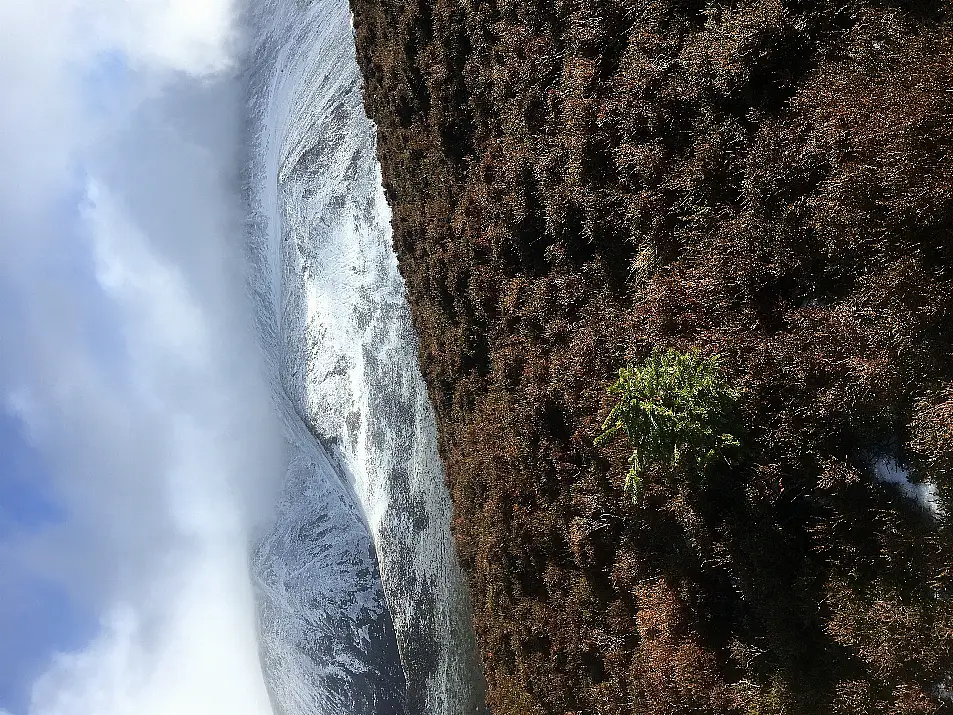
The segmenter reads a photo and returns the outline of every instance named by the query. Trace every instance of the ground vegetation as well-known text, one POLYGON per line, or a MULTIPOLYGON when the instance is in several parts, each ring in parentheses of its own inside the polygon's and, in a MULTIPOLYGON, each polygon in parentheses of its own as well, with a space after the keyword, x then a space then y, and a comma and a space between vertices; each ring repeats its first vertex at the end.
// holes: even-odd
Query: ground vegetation
POLYGON ((953 524, 942 512, 953 508, 953 8, 946 0, 351 0, 367 110, 379 127, 378 148, 397 250, 419 339, 419 357, 438 419, 440 447, 454 504, 454 535, 468 578, 494 715, 686 715, 712 713, 819 715, 909 715, 948 712, 953 662, 953 524), (719 356, 726 378, 742 393, 737 418, 744 431, 740 457, 697 486, 644 474, 641 499, 623 497, 632 446, 624 439, 594 445, 615 403, 607 390, 624 366, 640 364, 659 348, 719 356), (882 460, 936 486, 940 509, 933 510, 877 476, 882 460))

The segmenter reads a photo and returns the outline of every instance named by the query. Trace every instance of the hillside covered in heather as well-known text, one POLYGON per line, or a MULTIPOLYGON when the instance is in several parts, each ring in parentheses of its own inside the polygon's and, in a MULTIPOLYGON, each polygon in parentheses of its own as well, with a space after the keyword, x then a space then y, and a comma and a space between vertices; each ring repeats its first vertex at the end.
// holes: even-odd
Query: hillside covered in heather
POLYGON ((493 715, 685 715, 708 713, 819 715, 924 715, 953 709, 953 475, 953 4, 937 0, 746 0, 351 0, 367 110, 379 127, 378 147, 400 266, 408 287, 423 371, 438 418, 441 451, 454 504, 454 536, 467 571, 493 715), (739 457, 694 479, 671 480, 660 468, 646 474, 636 499, 623 492, 631 446, 623 439, 593 445, 614 403, 607 390, 625 365, 640 365, 657 347, 720 355, 725 375, 738 394, 739 457))

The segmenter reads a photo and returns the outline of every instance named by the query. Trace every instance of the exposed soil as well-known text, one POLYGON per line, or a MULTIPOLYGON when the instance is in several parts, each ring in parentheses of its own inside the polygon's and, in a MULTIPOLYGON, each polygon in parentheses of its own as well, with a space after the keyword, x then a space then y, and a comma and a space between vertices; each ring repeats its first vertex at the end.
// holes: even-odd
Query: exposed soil
POLYGON ((951 2, 618 0, 351 0, 368 112, 379 126, 378 147, 402 273, 406 280, 455 510, 454 534, 470 583, 494 715, 758 713, 891 715, 951 712, 940 685, 953 685, 953 525, 876 478, 875 462, 890 459, 936 486, 948 511, 953 509, 953 11, 951 2), (621 366, 643 360, 655 346, 718 352, 742 397, 744 453, 736 462, 683 485, 652 473, 637 504, 622 495, 629 448, 623 439, 599 449, 592 444, 612 404, 605 391, 621 366))

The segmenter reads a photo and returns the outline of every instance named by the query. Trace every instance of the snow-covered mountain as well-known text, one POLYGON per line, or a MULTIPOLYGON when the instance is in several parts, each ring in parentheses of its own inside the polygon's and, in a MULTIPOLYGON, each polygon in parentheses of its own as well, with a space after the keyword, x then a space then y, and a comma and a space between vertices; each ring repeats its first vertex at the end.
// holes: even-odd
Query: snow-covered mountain
POLYGON ((434 418, 416 359, 415 343, 403 285, 391 247, 390 217, 375 156, 375 132, 362 107, 361 83, 346 0, 263 0, 248 11, 252 42, 245 76, 249 113, 246 187, 249 209, 248 240, 261 333, 273 373, 277 406, 288 428, 288 468, 286 486, 273 527, 263 534, 253 556, 259 601, 262 660, 276 712, 284 715, 389 713, 470 715, 483 709, 482 675, 471 626, 466 591, 449 533, 450 508, 437 451, 434 418))

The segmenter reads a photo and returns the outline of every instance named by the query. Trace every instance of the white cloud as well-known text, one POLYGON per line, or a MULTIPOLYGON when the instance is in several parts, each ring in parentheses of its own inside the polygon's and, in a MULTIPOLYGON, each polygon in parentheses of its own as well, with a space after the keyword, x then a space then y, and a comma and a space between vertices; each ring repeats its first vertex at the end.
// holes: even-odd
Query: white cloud
POLYGON ((96 278, 104 293, 114 300, 127 317, 130 343, 143 350, 140 360, 160 359, 183 363, 180 367, 195 369, 207 368, 209 356, 208 333, 201 311, 191 302, 182 274, 173 266, 164 265, 150 253, 140 229, 123 216, 115 201, 101 185, 91 179, 88 183, 82 214, 90 233, 96 278))
POLYGON ((28 715, 206 715, 268 715, 270 711, 259 666, 247 554, 249 535, 281 471, 282 439, 261 374, 240 268, 242 215, 236 193, 242 105, 232 75, 238 45, 233 2, 226 0, 0 0, 0 76, 5 94, 0 113, 0 290, 13 299, 0 319, 0 402, 21 420, 50 465, 52 497, 65 509, 66 521, 0 542, 0 569, 7 558, 57 581, 102 618, 98 636, 78 652, 55 655, 35 685, 28 715), (119 62, 119 74, 91 90, 86 80, 105 62, 119 62))
POLYGON ((170 581, 161 592, 176 588, 177 597, 148 609, 119 606, 106 615, 98 638, 82 653, 56 656, 51 668, 35 683, 31 712, 47 715, 165 715, 172 713, 225 713, 240 715, 270 712, 258 663, 251 613, 249 588, 234 592, 233 587, 243 582, 244 563, 232 545, 222 543, 186 559, 190 563, 170 565, 170 581))
POLYGON ((95 16, 103 41, 122 49, 134 63, 141 63, 153 68, 169 69, 199 75, 208 75, 223 71, 231 66, 237 42, 235 22, 236 10, 232 0, 101 0, 95 16))
POLYGON ((176 71, 202 76, 220 73, 233 65, 238 48, 237 6, 233 0, 32 0, 29 4, 16 0, 1 0, 0 19, 4 27, 18 29, 20 33, 5 33, 5 42, 15 52, 22 52, 22 46, 33 49, 29 65, 18 68, 5 67, 6 71, 33 78, 38 74, 48 78, 62 71, 66 63, 83 63, 103 52, 122 52, 130 64, 155 71, 176 71))

